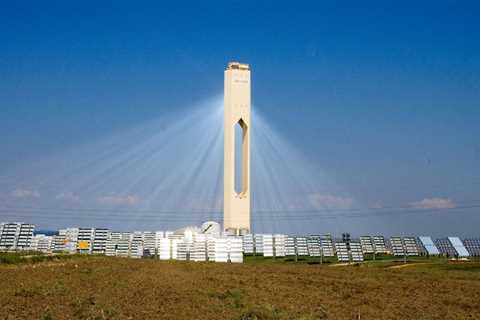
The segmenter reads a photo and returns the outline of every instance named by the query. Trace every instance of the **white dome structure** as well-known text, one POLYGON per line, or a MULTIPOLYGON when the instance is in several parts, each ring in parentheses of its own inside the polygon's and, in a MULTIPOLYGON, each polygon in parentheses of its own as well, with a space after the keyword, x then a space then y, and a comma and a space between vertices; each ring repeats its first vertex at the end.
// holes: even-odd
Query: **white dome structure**
POLYGON ((217 235, 218 237, 221 233, 221 231, 222 229, 220 224, 214 221, 208 221, 204 223, 203 223, 201 227, 201 232, 205 234, 217 235))

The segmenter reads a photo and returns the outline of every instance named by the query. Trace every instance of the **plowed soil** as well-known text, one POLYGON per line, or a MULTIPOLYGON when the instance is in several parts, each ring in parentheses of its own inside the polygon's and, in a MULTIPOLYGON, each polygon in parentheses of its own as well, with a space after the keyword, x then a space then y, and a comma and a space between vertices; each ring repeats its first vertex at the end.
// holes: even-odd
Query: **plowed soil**
POLYGON ((216 263, 168 262, 148 259, 140 260, 122 258, 90 257, 34 264, 0 265, 0 319, 480 319, 480 263, 449 263, 417 264, 407 268, 381 267, 375 264, 335 267, 324 265, 260 262, 235 265, 216 263))

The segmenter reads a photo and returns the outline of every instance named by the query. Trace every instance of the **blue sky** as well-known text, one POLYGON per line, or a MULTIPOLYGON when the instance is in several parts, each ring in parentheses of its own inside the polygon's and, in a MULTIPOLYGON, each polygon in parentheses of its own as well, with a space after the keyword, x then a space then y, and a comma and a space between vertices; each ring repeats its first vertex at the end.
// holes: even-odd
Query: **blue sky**
MULTIPOLYGON (((371 218, 360 219, 362 231, 401 233, 418 232, 446 235, 450 231, 463 235, 478 235, 480 196, 480 41, 479 4, 474 1, 404 1, 396 4, 383 1, 275 2, 242 1, 168 4, 153 2, 86 2, 78 3, 25 1, 16 3, 3 3, 0 13, 0 178, 5 177, 0 185, 1 199, 10 206, 56 207, 35 179, 15 179, 18 172, 24 173, 47 156, 65 162, 64 172, 70 169, 62 156, 66 151, 89 145, 168 114, 177 113, 221 95, 223 87, 223 69, 229 60, 244 61, 252 65, 252 96, 256 112, 315 168, 324 172, 335 182, 335 188, 313 192, 313 199, 330 209, 408 207, 445 210, 388 217, 378 223, 371 218), (376 222, 375 231, 364 226, 376 222)), ((38 225, 51 228, 78 223, 74 218, 58 223, 38 217, 38 225)), ((338 228, 353 232, 360 222, 346 219, 338 228)), ((39 171, 56 171, 46 163, 39 171)), ((74 210, 78 204, 61 203, 74 210)), ((128 201, 116 205, 130 205, 128 195, 122 194, 128 201)), ((95 203, 87 203, 86 208, 97 208, 95 203)), ((0 221, 11 218, 0 213, 0 221)), ((66 189, 55 193, 73 194, 66 189)))

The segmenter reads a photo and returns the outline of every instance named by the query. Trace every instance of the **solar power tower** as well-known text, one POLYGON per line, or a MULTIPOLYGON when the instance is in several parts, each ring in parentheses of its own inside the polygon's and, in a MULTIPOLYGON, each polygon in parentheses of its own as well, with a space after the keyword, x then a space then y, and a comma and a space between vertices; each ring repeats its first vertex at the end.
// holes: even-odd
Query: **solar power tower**
POLYGON ((249 233, 250 228, 250 127, 251 100, 250 93, 250 68, 248 64, 243 64, 236 62, 230 62, 227 67, 224 73, 224 230, 232 234, 237 235, 249 233), (241 145, 239 150, 236 150, 236 138, 241 138, 241 145), (240 181, 235 181, 235 174, 239 169, 241 173, 240 181), (235 137, 238 126, 241 137, 235 137), (241 157, 236 157, 235 151, 241 151, 241 157), (240 159, 239 163, 235 163, 235 158, 240 159))

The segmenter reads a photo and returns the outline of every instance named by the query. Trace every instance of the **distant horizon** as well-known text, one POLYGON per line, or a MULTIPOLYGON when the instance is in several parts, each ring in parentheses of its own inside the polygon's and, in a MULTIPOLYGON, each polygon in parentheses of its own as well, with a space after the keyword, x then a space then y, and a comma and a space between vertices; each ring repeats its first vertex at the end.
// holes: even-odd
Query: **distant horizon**
MULTIPOLYGON (((391 237, 399 236, 402 237, 429 237, 433 239, 433 240, 446 238, 451 237, 458 237, 462 239, 468 239, 473 238, 477 239, 480 238, 479 236, 465 236, 463 237, 455 235, 433 236, 425 234, 416 235, 410 234, 399 234, 387 235, 380 232, 376 233, 365 234, 353 235, 347 231, 344 233, 349 233, 352 239, 356 240, 363 236, 384 236, 387 241, 391 237)), ((58 235, 59 230, 70 228, 89 228, 87 227, 66 227, 55 230, 51 229, 35 229, 34 235, 42 234, 48 236, 58 235)), ((342 239, 342 234, 325 233, 309 234, 290 234, 282 233, 291 236, 301 236, 320 235, 324 235, 329 234, 335 239, 342 239)), ((143 232, 145 231, 149 232, 162 231, 177 231, 175 230, 134 230, 130 231, 124 230, 113 230, 109 229, 109 231, 114 232, 127 233, 131 233, 139 231, 143 232)), ((253 232, 253 234, 263 234, 261 233, 257 233, 253 232)), ((277 234, 282 234, 281 232, 277 234)))

